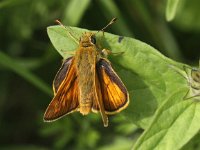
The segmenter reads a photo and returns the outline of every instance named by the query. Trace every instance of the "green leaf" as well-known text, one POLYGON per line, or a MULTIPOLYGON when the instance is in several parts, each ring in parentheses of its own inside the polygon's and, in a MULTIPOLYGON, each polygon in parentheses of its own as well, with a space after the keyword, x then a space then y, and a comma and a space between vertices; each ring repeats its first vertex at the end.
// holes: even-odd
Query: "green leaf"
POLYGON ((196 33, 200 31, 200 14, 199 16, 200 10, 199 8, 200 2, 199 0, 191 0, 193 1, 186 0, 182 0, 179 2, 179 6, 177 12, 176 17, 173 22, 177 27, 178 29, 183 31, 186 32, 192 32, 196 33))
POLYGON ((97 1, 99 6, 102 11, 102 12, 107 19, 108 21, 112 19, 114 17, 118 18, 120 20, 113 28, 117 31, 118 31, 119 34, 128 36, 132 37, 134 36, 127 24, 119 8, 113 0, 99 0, 101 1, 97 1), (124 30, 121 30, 122 29, 124 30))
MULTIPOLYGON (((196 134, 200 127, 198 121, 200 116, 198 107, 199 107, 198 103, 194 103, 190 100, 184 101, 183 98, 187 91, 188 87, 186 79, 174 70, 171 66, 174 66, 183 71, 183 65, 164 56, 152 47, 140 41, 126 37, 105 33, 102 39, 102 33, 96 34, 97 42, 103 48, 110 49, 113 53, 124 52, 122 55, 110 55, 109 58, 114 68, 128 89, 130 96, 130 103, 127 109, 126 109, 121 113, 130 121, 144 129, 146 129, 144 135, 139 140, 135 146, 135 150, 141 147, 146 149, 154 147, 162 149, 166 149, 166 143, 170 144, 170 147, 180 148, 185 144, 196 134), (148 137, 153 137, 148 142, 148 137), (188 132, 184 131, 188 128, 188 132), (179 133, 182 136, 178 136, 179 133), (169 139, 173 139, 173 141, 169 139)), ((48 27, 48 34, 52 43, 58 52, 65 58, 69 57, 71 52, 78 48, 78 46, 69 35, 67 30, 59 26, 48 27)), ((78 36, 75 38, 79 39, 83 33, 88 30, 72 27, 72 34, 78 36)))
POLYGON ((192 138, 181 150, 199 150, 200 149, 200 145, 199 141, 200 137, 200 133, 196 134, 198 135, 194 135, 196 136, 192 138))
MULTIPOLYGON (((181 81, 180 80, 181 77, 176 74, 170 67, 169 69, 169 63, 173 64, 174 62, 168 59, 161 54, 150 46, 144 43, 134 39, 124 37, 121 42, 118 42, 120 36, 105 33, 104 39, 101 38, 103 34, 99 33, 96 37, 101 39, 101 43, 102 47, 112 50, 114 52, 126 52, 122 55, 118 56, 111 56, 110 59, 115 69, 125 83, 129 91, 130 95, 130 103, 128 108, 125 112, 126 116, 132 115, 128 118, 137 123, 144 128, 148 125, 149 119, 154 113, 156 109, 163 101, 163 96, 166 96, 166 92, 171 92, 176 89, 176 84, 180 85, 181 81), (175 74, 178 76, 176 80, 174 78, 175 74), (168 82, 173 83, 174 85, 166 83, 168 82), (166 90, 166 84, 168 84, 168 88, 166 90)), ((66 29, 59 26, 53 26, 48 28, 48 34, 52 43, 58 52, 65 58, 69 57, 70 55, 78 46, 72 39, 69 35, 66 29)), ((81 36, 83 32, 88 31, 84 29, 72 28, 73 34, 78 36, 77 38, 81 36)))
POLYGON ((174 19, 177 9, 177 5, 178 7, 179 0, 168 0, 167 2, 166 13, 166 17, 167 21, 172 21, 174 19))
POLYGON ((1 1, 0 4, 0 9, 7 7, 12 6, 18 5, 23 3, 27 1, 24 0, 7 0, 5 1, 1 1))
POLYGON ((45 83, 35 75, 25 68, 24 68, 14 60, 2 52, 0 52, 0 65, 1 65, 7 69, 8 69, 16 73, 21 76, 28 81, 34 85, 41 90, 49 95, 53 94, 52 93, 52 92, 48 85, 45 84, 47 83, 45 83))
POLYGON ((70 25, 77 25, 84 14, 84 13, 87 9, 91 1, 92 0, 81 0, 83 1, 77 0, 73 0, 69 1, 69 2, 65 10, 64 18, 64 22, 65 22, 70 25))
POLYGON ((187 91, 189 89, 184 89, 180 88, 175 91, 166 101, 158 110, 156 113, 152 123, 150 126, 144 133, 140 138, 135 145, 133 149, 143 149, 147 150, 156 149, 179 149, 183 146, 197 133, 198 133, 200 126, 198 122, 199 122, 200 118, 200 104, 191 100, 185 100, 179 101, 177 100, 183 99, 184 95, 187 91))
POLYGON ((119 137, 115 137, 114 141, 113 138, 111 142, 111 143, 105 146, 102 146, 96 150, 126 150, 130 149, 132 144, 131 143, 130 139, 126 138, 119 137))
POLYGON ((39 146, 35 145, 30 145, 32 144, 28 145, 18 145, 20 144, 15 145, 13 144, 12 146, 12 144, 8 146, 3 146, 5 147, 1 146, 0 149, 3 150, 28 150, 26 149, 31 150, 46 150, 48 149, 44 147, 37 145, 39 146))

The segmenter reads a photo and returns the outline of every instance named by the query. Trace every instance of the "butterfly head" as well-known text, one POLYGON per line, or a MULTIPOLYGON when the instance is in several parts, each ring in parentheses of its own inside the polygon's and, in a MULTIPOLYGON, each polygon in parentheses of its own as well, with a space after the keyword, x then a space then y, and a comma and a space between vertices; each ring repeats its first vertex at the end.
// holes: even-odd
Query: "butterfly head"
POLYGON ((82 47, 88 47, 93 46, 97 43, 96 42, 95 34, 90 32, 85 32, 80 39, 80 42, 79 42, 82 47))

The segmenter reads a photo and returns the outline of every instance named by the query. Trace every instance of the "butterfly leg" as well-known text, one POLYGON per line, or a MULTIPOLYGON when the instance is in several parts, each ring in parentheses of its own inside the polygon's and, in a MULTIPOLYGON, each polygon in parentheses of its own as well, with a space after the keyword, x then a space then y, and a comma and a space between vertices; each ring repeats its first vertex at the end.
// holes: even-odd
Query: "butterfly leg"
POLYGON ((125 52, 118 52, 114 53, 110 50, 106 49, 104 49, 101 51, 101 55, 105 57, 106 57, 111 54, 117 56, 117 55, 121 55, 125 52))

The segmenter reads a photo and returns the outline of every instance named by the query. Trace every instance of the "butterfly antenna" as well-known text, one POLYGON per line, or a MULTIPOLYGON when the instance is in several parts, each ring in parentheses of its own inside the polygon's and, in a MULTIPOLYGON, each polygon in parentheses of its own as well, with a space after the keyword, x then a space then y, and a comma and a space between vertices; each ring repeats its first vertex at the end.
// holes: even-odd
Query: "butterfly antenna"
POLYGON ((73 30, 68 26, 64 26, 59 20, 55 20, 56 24, 57 23, 61 26, 66 29, 73 40, 78 44, 79 44, 78 39, 68 30, 73 30))
POLYGON ((104 32, 104 30, 114 23, 116 22, 117 18, 113 18, 107 25, 97 32, 97 33, 101 31, 104 32))

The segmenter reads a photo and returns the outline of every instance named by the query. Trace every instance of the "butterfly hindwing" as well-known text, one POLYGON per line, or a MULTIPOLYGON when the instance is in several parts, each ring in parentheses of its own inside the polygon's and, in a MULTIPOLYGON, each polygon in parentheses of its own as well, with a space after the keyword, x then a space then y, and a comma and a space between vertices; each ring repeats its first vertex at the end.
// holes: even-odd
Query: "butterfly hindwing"
MULTIPOLYGON (((114 114, 118 112, 119 112, 127 107, 129 102, 128 96, 128 92, 126 88, 118 76, 114 71, 112 68, 111 64, 105 59, 101 58, 97 63, 96 70, 97 68, 97 73, 101 89, 102 97, 102 99, 104 106, 106 114, 114 114)), ((99 111, 97 104, 92 105, 94 106, 93 109, 99 111)))

